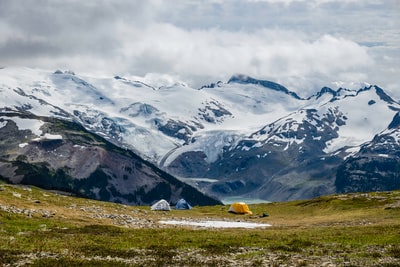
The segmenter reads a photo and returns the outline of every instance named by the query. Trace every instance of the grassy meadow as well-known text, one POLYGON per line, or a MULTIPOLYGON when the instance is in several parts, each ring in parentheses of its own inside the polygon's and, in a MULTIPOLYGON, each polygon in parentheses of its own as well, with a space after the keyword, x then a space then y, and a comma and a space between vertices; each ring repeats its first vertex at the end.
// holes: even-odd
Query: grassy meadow
POLYGON ((147 206, 130 206, 73 197, 57 192, 46 191, 33 187, 0 184, 0 266, 400 266, 400 191, 373 193, 363 193, 325 196, 310 200, 257 204, 249 205, 253 215, 237 215, 228 213, 229 206, 217 206, 195 207, 191 210, 153 211, 147 206), (248 229, 222 229, 184 226, 162 225, 159 220, 188 220, 192 221, 213 220, 236 221, 271 224, 272 227, 248 229))

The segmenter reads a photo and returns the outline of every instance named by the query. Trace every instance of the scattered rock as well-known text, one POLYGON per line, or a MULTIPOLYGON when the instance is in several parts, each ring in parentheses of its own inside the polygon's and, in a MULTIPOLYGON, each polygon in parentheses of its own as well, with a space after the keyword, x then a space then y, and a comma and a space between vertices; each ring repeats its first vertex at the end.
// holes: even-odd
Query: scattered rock
POLYGON ((17 193, 13 192, 12 194, 14 197, 21 198, 21 194, 19 193, 17 193))
POLYGON ((17 214, 24 214, 28 216, 28 217, 32 217, 35 214, 41 215, 42 217, 49 218, 55 216, 56 212, 54 211, 50 211, 42 209, 37 209, 39 210, 33 209, 26 209, 18 208, 14 206, 0 205, 0 210, 2 210, 6 212, 17 214))
POLYGON ((399 200, 394 203, 388 204, 383 207, 386 209, 400 209, 400 200, 399 200))

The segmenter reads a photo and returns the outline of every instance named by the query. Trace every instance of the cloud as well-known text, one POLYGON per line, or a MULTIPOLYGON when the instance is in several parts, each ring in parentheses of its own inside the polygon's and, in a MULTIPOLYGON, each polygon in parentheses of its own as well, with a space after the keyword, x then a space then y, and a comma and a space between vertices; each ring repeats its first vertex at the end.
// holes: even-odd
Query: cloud
POLYGON ((328 35, 324 35, 315 40, 309 40, 295 33, 278 30, 261 30, 249 33, 245 32, 231 32, 218 29, 204 30, 185 30, 172 25, 156 24, 146 29, 142 32, 135 30, 125 36, 140 36, 139 40, 124 40, 125 46, 122 52, 131 62, 131 69, 144 74, 148 72, 172 73, 177 74, 186 79, 201 77, 220 77, 224 79, 235 73, 244 73, 261 78, 270 78, 282 80, 286 77, 296 76, 301 77, 323 76, 333 78, 341 73, 362 71, 374 61, 367 53, 367 49, 354 42, 342 38, 338 38, 328 35))
POLYGON ((399 58, 399 25, 394 1, 325 0, 321 1, 281 0, 271 0, 247 1, 243 0, 165 1, 158 0, 140 1, 117 0, 113 1, 65 1, 27 0, 22 2, 17 0, 2 0, 0 4, 0 65, 17 65, 50 69, 72 69, 76 72, 88 73, 145 75, 149 73, 161 73, 179 77, 194 87, 219 80, 227 80, 232 74, 241 73, 279 82, 297 91, 301 90, 305 96, 319 87, 340 80, 347 83, 365 81, 400 90, 396 77, 400 72, 396 62, 399 58))

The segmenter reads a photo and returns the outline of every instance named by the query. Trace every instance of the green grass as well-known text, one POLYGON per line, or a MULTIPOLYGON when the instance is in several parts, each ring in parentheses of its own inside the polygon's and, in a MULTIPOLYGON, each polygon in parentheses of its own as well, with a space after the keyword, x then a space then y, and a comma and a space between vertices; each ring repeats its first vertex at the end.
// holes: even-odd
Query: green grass
POLYGON ((271 258, 269 266, 285 264, 296 266, 306 266, 325 257, 332 257, 337 265, 356 266, 400 266, 400 208, 395 206, 391 208, 386 208, 400 200, 400 192, 373 193, 368 195, 356 194, 341 196, 327 196, 312 200, 250 205, 253 215, 235 215, 227 212, 228 206, 197 207, 189 211, 153 212, 147 207, 131 207, 117 204, 65 196, 37 189, 0 184, 0 206, 14 207, 23 210, 41 210, 54 211, 54 216, 45 217, 39 211, 29 216, 22 212, 13 213, 0 209, 0 265, 13 264, 23 260, 29 255, 40 255, 28 261, 31 266, 201 266, 230 266, 232 259, 246 266, 263 266, 267 257, 271 258), (182 218, 238 220, 273 224, 271 228, 257 229, 212 229, 166 226, 159 225, 157 221, 161 219, 184 219, 182 218), (94 215, 99 213, 110 214, 125 214, 141 220, 152 222, 152 227, 136 228, 117 226, 115 220, 98 218, 94 215), (268 213, 270 217, 261 217, 262 213, 268 213), (308 259, 293 261, 298 257, 308 259), (86 206, 89 210, 81 210, 86 206))

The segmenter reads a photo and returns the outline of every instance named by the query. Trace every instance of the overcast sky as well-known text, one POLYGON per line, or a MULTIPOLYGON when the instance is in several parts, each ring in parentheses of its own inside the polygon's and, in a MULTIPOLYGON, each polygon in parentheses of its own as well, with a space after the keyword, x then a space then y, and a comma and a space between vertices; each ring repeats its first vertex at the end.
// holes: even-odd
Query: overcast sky
POLYGON ((108 75, 135 75, 142 76, 154 73, 168 74, 194 87, 220 80, 227 81, 231 75, 238 73, 278 82, 306 98, 322 86, 332 86, 342 81, 344 86, 354 83, 358 86, 362 82, 377 84, 400 99, 400 0, 179 0, 109 0, 0 0, 0 66, 23 66, 50 69, 69 69, 81 74, 108 75))

